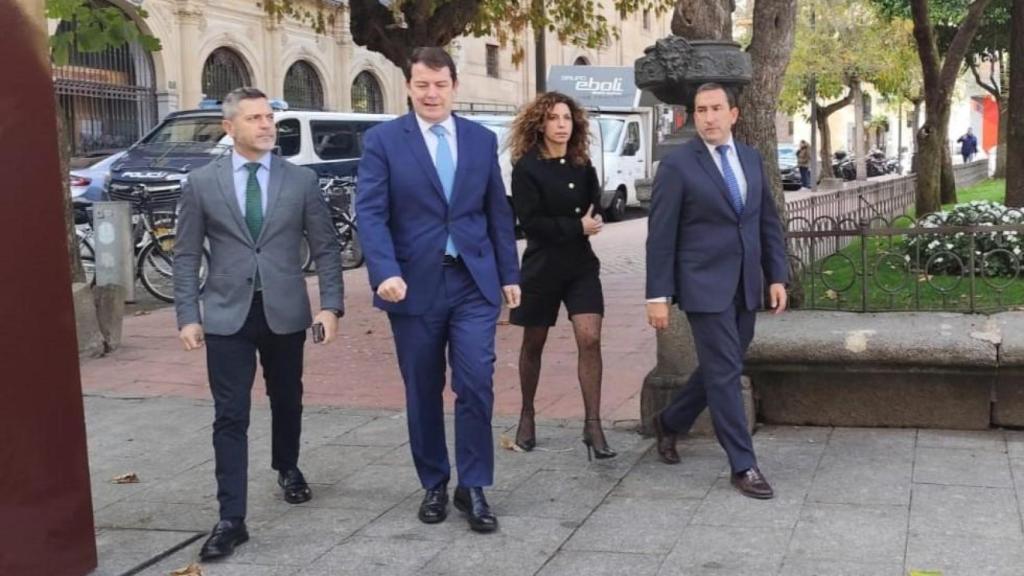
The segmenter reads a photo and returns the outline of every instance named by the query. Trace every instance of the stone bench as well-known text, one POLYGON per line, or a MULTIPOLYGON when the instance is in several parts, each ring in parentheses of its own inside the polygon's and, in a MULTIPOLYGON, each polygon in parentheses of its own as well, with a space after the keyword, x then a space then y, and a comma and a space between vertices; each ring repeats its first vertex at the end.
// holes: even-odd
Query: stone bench
POLYGON ((1024 312, 1007 312, 989 316, 931 312, 850 313, 821 311, 793 311, 779 316, 759 314, 756 336, 747 354, 746 372, 751 379, 758 420, 765 423, 834 426, 880 426, 967 429, 982 429, 994 426, 1024 427, 1024 312))

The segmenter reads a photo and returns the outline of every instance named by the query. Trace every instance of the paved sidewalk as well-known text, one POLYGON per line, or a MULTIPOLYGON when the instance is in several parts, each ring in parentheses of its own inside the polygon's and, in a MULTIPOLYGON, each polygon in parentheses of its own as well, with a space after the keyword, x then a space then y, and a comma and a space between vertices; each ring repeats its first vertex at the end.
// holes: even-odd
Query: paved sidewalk
MULTIPOLYGON (((768 427, 754 435, 761 466, 777 491, 777 499, 767 502, 745 499, 730 488, 725 455, 712 439, 690 439, 681 446, 681 465, 664 466, 649 452, 651 442, 634 434, 642 379, 655 363, 654 336, 643 319, 643 243, 647 221, 640 219, 610 225, 593 242, 602 262, 607 309, 603 345, 605 364, 603 407, 609 442, 620 454, 613 460, 588 463, 580 439, 582 408, 576 378, 575 343, 564 317, 549 338, 538 398, 538 449, 528 455, 498 449, 496 484, 487 494, 502 524, 499 534, 475 535, 455 510, 443 525, 423 526, 415 516, 421 494, 409 454, 402 389, 386 317, 371 308, 364 269, 346 272, 348 310, 339 342, 327 347, 308 345, 302 467, 313 487, 314 500, 296 507, 283 502, 270 469, 269 414, 262 385, 257 383, 250 439, 250 540, 228 562, 202 565, 204 576, 381 575, 568 575, 893 576, 932 569, 945 576, 1024 576, 1024 533, 1020 506, 1024 493, 1024 432, 966 432, 768 427)), ((209 402, 204 353, 184 353, 177 342, 171 309, 126 319, 123 347, 110 356, 82 364, 100 568, 95 575, 166 575, 195 561, 201 541, 217 519, 209 402), (112 478, 137 473, 138 484, 113 484, 112 478)), ((495 440, 513 435, 519 404, 517 362, 520 329, 500 325, 497 344, 495 440)))
MULTIPOLYGON (((304 381, 306 405, 399 410, 404 409, 404 391, 397 366, 391 332, 385 314, 373 308, 365 267, 345 272, 347 312, 342 320, 339 340, 326 347, 307 343, 304 381)), ((639 393, 644 375, 655 365, 655 335, 645 322, 643 245, 646 234, 646 219, 636 219, 609 225, 593 242, 603 262, 602 276, 606 301, 606 315, 603 328, 604 378, 602 406, 608 421, 636 420, 639 409, 639 393)), ((204 352, 184 352, 177 338, 173 309, 169 307, 125 319, 122 347, 107 357, 85 361, 81 367, 84 391, 136 396, 171 396, 209 400, 204 352)), ((571 327, 563 314, 549 335, 536 404, 539 418, 582 418, 583 408, 576 376, 576 349, 571 327)), ((499 326, 496 344, 495 413, 519 415, 520 403, 517 362, 522 329, 506 324, 499 326)), ((266 403, 261 382, 254 387, 254 400, 266 403)), ((315 302, 318 295, 315 275, 309 279, 309 291, 315 302)), ((449 394, 446 406, 451 412, 453 399, 449 394)))
MULTIPOLYGON (((724 455, 712 439, 691 439, 680 445, 681 465, 661 465, 649 450, 651 442, 627 431, 609 431, 609 443, 621 453, 613 460, 588 463, 580 439, 580 422, 541 422, 538 449, 527 454, 498 450, 496 486, 487 493, 502 525, 499 534, 474 534, 454 509, 444 524, 427 526, 415 519, 421 493, 409 458, 404 416, 399 412, 314 408, 306 411, 301 464, 315 491, 312 502, 294 507, 283 502, 269 467, 269 412, 257 406, 251 429, 249 540, 228 562, 201 565, 205 576, 366 575, 565 575, 898 576, 912 570, 935 570, 946 576, 1019 576, 1024 574, 1024 543, 1020 503, 1024 495, 1024 433, 768 427, 754 435, 761 466, 778 491, 775 501, 751 501, 730 489, 724 455)), ((212 407, 208 401, 171 398, 114 398, 91 395, 85 398, 101 566, 95 575, 164 575, 194 562, 205 531, 217 520, 211 442, 212 407), (111 478, 132 471, 140 477, 139 484, 112 484, 111 478)), ((495 422, 495 435, 514 433, 514 418, 502 417, 495 422)))

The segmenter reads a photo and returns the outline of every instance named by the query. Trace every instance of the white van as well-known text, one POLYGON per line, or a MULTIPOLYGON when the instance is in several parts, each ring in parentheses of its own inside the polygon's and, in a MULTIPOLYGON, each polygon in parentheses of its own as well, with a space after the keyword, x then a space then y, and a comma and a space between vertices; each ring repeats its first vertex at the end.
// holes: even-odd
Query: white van
POLYGON ((608 220, 619 220, 624 216, 626 207, 641 206, 636 194, 635 180, 653 178, 652 154, 653 150, 652 131, 652 109, 638 109, 630 112, 602 112, 595 115, 603 136, 603 150, 605 174, 603 203, 607 206, 606 215, 608 220))

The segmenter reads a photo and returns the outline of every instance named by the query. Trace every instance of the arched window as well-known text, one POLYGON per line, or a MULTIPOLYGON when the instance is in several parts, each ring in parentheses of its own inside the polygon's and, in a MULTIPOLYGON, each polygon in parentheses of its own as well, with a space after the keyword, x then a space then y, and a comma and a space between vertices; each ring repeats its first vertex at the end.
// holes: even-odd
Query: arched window
MULTIPOLYGON (((82 157, 109 153, 113 150, 128 147, 151 129, 157 120, 156 83, 152 58, 136 41, 99 52, 80 52, 71 47, 67 65, 52 67, 54 87, 71 143, 73 157, 82 157)), ((57 27, 60 32, 72 31, 74 24, 62 20, 57 27)), ((114 6, 108 2, 98 1, 97 5, 105 8, 114 6)))
POLYGON ((353 82, 351 94, 352 106, 353 112, 372 113, 384 113, 384 109, 383 94, 379 82, 371 73, 365 71, 358 74, 353 82))
POLYGON ((590 64, 589 60, 584 56, 580 56, 575 59, 574 64, 574 65, 581 66, 589 66, 590 64))
POLYGON ((284 98, 291 109, 306 110, 324 110, 324 96, 323 85, 319 75, 314 67, 308 62, 300 60, 292 64, 286 73, 284 81, 284 98))
POLYGON ((231 91, 237 88, 250 85, 251 81, 246 64, 240 55, 232 49, 222 47, 213 51, 204 64, 202 76, 202 90, 204 97, 210 99, 221 100, 231 91))

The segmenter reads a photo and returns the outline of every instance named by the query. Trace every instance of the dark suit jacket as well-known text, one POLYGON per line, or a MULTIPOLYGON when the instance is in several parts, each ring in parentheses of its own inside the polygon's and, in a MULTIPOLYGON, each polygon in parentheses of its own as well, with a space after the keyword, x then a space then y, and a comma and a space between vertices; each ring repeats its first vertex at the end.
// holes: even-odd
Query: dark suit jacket
POLYGON ((583 232, 581 218, 592 206, 594 215, 603 214, 600 205, 601 187, 595 170, 591 164, 576 167, 567 159, 541 159, 536 148, 527 152, 514 166, 511 180, 512 194, 515 211, 527 239, 527 245, 522 262, 522 280, 524 289, 542 290, 562 285, 561 279, 579 276, 582 272, 599 268, 599 261, 590 246, 589 239, 583 232))
POLYGON ((723 178, 704 142, 698 137, 676 149, 662 159, 654 181, 647 240, 647 298, 671 297, 683 311, 719 313, 727 308, 740 288, 747 310, 760 308, 765 278, 770 283, 785 283, 789 279, 783 232, 760 155, 755 149, 734 141, 748 186, 746 202, 742 214, 738 217, 729 202, 729 193, 723 178))
POLYGON ((450 205, 445 198, 443 188, 414 114, 414 112, 374 127, 365 134, 357 181, 356 207, 362 244, 373 290, 388 277, 401 276, 408 286, 407 298, 394 304, 374 296, 374 305, 391 313, 418 315, 426 312, 435 298, 442 281, 442 260, 449 233, 481 293, 496 306, 502 304, 501 286, 519 283, 519 270, 511 208, 506 197, 497 156, 497 139, 493 132, 476 123, 456 116, 457 165, 450 205))

